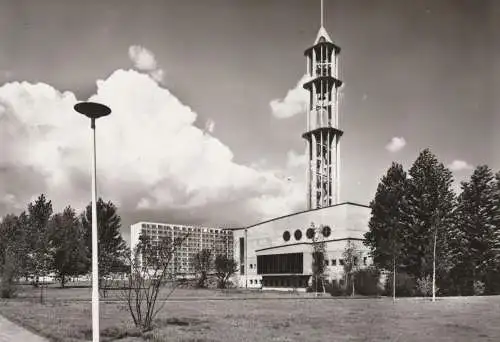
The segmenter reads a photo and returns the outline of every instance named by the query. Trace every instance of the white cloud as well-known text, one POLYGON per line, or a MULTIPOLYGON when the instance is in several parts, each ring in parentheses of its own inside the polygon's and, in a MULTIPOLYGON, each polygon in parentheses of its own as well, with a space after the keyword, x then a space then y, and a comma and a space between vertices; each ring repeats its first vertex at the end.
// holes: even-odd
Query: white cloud
MULTIPOLYGON (((223 207, 228 203, 239 203, 239 208, 247 213, 248 223, 293 211, 304 202, 302 185, 280 178, 275 171, 258 169, 236 163, 230 149, 219 140, 194 126, 197 115, 191 108, 181 103, 169 90, 162 87, 150 77, 132 70, 117 70, 107 79, 97 81, 97 93, 89 99, 109 105, 113 113, 97 122, 97 144, 98 190, 100 195, 117 203, 129 203, 136 210, 177 210, 189 208, 202 208, 207 205, 223 207)), ((0 86, 0 120, 2 124, 0 164, 18 172, 31 172, 40 178, 30 177, 23 186, 9 187, 12 182, 0 175, 6 188, 0 187, 0 197, 6 200, 1 204, 12 209, 14 199, 24 206, 31 197, 43 191, 61 208, 68 204, 80 209, 89 202, 91 139, 88 119, 74 112, 73 107, 78 100, 72 92, 60 92, 49 85, 14 82, 0 86)), ((238 220, 242 218, 239 212, 225 210, 225 214, 238 220)), ((221 217, 220 221, 226 222, 230 217, 221 217)))
POLYGON ((290 150, 287 154, 287 168, 289 168, 304 167, 307 163, 307 158, 305 154, 300 155, 295 152, 294 150, 290 150))
POLYGON ((153 79, 160 83, 163 81, 164 75, 164 71, 158 67, 157 62, 155 56, 151 51, 144 47, 137 45, 133 45, 129 47, 129 57, 134 64, 134 66, 137 70, 148 73, 153 79))
POLYGON ((135 68, 141 71, 151 71, 157 69, 157 64, 156 59, 153 53, 144 47, 138 45, 134 45, 129 47, 129 57, 134 63, 135 68))
POLYGON ((406 140, 402 137, 393 137, 390 142, 386 145, 385 149, 393 153, 401 150, 405 147, 406 143, 406 140))
POLYGON ((304 75, 298 82, 295 87, 287 92, 286 96, 282 99, 275 99, 270 102, 270 106, 272 111, 273 116, 280 119, 287 118, 291 117, 304 112, 309 100, 308 90, 307 92, 303 87, 303 84, 309 79, 309 75, 304 75))
POLYGON ((452 171, 456 171, 469 170, 473 168, 473 166, 469 164, 465 161, 461 160, 455 160, 447 166, 452 171))
POLYGON ((215 126, 215 121, 212 119, 208 119, 205 124, 205 131, 211 134, 214 132, 215 126))

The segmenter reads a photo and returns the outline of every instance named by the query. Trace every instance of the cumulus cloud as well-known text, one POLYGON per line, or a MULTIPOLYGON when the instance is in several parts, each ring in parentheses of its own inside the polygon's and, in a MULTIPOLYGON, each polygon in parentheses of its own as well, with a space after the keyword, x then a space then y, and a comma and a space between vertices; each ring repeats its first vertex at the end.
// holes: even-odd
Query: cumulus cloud
POLYGON ((455 160, 447 166, 452 171, 456 171, 469 170, 473 168, 474 167, 465 161, 461 160, 455 160))
POLYGON ((385 148, 390 152, 394 153, 399 151, 403 149, 404 148, 406 144, 406 140, 402 137, 393 137, 389 143, 387 144, 385 148))
MULTIPOLYGON (((133 70, 117 70, 106 79, 97 81, 97 91, 89 100, 107 104, 113 111, 111 115, 97 121, 97 145, 98 187, 99 195, 133 211, 196 213, 201 221, 203 208, 211 208, 211 213, 220 213, 219 222, 250 223, 277 215, 289 213, 302 205, 303 184, 285 180, 273 170, 259 169, 236 163, 232 151, 224 143, 194 126, 197 115, 190 107, 182 103, 167 89, 162 87, 149 76, 133 70), (234 209, 227 211, 228 204, 234 209)), ((78 100, 72 92, 62 92, 47 84, 40 83, 14 82, 0 86, 0 122, 2 129, 0 136, 0 184, 0 211, 11 210, 17 205, 24 205, 35 195, 44 192, 61 208, 68 204, 81 209, 89 202, 91 150, 91 138, 88 119, 74 112, 73 107, 78 100)), ((140 65, 146 65, 147 58, 143 57, 140 65)), ((213 122, 206 127, 213 131, 213 122)))
POLYGON ((151 51, 144 47, 139 45, 133 45, 129 47, 129 57, 134 64, 134 66, 137 70, 148 73, 150 77, 157 81, 161 83, 163 81, 164 73, 163 69, 158 67, 155 55, 151 51))
POLYGON ((304 75, 298 82, 295 87, 287 92, 286 96, 282 99, 274 99, 270 102, 270 106, 274 117, 282 119, 291 117, 304 112, 309 100, 309 96, 307 91, 303 88, 303 84, 309 80, 309 75, 304 75))
POLYGON ((287 167, 290 168, 304 167, 307 163, 307 158, 305 154, 297 154, 294 150, 290 150, 287 154, 287 167))

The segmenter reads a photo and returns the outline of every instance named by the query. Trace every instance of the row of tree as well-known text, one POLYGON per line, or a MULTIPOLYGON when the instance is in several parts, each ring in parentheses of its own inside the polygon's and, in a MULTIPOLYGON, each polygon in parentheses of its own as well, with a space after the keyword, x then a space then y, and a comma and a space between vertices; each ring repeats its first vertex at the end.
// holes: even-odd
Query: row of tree
MULTIPOLYGON (((33 202, 28 204, 27 210, 18 215, 9 214, 4 217, 0 225, 0 275, 2 279, 2 295, 7 296, 14 291, 14 281, 20 277, 31 278, 35 286, 39 286, 42 279, 50 274, 54 274, 64 288, 68 278, 88 274, 91 268, 91 225, 92 209, 90 203, 80 216, 69 206, 59 213, 54 213, 52 203, 43 193, 33 202)), ((123 270, 128 253, 128 248, 120 233, 121 220, 113 203, 99 199, 97 203, 98 216, 99 246, 98 253, 100 278, 104 278, 116 270, 123 270)))
MULTIPOLYGON (((451 171, 441 163, 428 148, 421 152, 407 173, 401 164, 393 163, 379 183, 375 197, 371 204, 371 218, 369 222, 369 231, 365 235, 365 245, 370 246, 375 266, 393 273, 401 272, 417 281, 432 278, 443 295, 469 295, 477 293, 477 288, 483 288, 485 293, 500 293, 500 172, 495 174, 486 164, 476 167, 469 180, 461 183, 461 193, 457 196, 452 188, 453 178, 451 171)), ((398 278, 393 276, 394 281, 398 278)))

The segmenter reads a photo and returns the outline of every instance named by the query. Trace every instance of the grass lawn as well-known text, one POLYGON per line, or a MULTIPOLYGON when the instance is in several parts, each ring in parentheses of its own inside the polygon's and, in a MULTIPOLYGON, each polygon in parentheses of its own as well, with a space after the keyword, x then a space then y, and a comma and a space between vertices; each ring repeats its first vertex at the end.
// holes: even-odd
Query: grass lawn
MULTIPOLYGON (((182 301, 182 293, 168 303, 159 314, 154 331, 142 337, 117 338, 127 332, 134 333, 129 314, 121 303, 101 303, 101 341, 215 341, 220 342, 265 341, 500 341, 500 297, 469 297, 440 299, 435 303, 421 299, 400 299, 394 304, 391 299, 334 299, 330 297, 313 299, 302 296, 276 298, 239 300, 211 300, 182 301)), ((91 303, 71 300, 59 301, 50 298, 45 305, 38 304, 35 299, 17 299, 0 301, 0 313, 5 316, 55 341, 91 341, 91 303)), ((190 291, 192 297, 212 297, 216 291, 190 291)), ((66 289, 68 297, 82 289, 66 289)), ((188 297, 188 289, 183 295, 188 297)))

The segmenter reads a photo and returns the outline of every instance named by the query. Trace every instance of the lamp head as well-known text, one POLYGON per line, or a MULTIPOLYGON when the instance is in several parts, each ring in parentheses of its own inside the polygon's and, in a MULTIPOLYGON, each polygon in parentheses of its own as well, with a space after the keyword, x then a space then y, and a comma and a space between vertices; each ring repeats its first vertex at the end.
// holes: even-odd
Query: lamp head
POLYGON ((109 115, 111 113, 111 109, 108 107, 102 104, 93 102, 83 102, 76 104, 74 107, 75 111, 76 111, 84 115, 93 120, 109 115))

